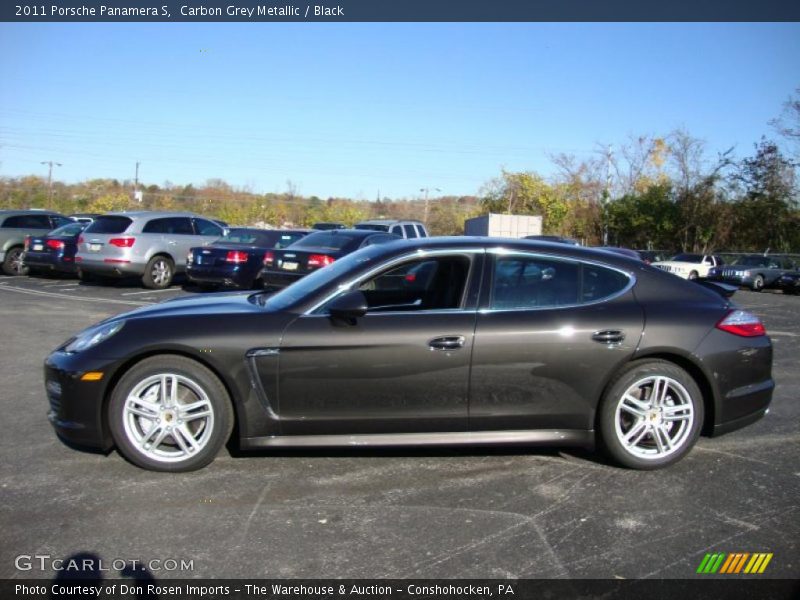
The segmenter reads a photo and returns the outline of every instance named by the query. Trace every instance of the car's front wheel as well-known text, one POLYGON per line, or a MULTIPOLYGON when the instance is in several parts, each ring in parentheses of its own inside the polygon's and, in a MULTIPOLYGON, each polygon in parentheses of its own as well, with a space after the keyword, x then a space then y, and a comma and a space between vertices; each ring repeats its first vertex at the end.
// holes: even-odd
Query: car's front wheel
POLYGON ((763 275, 757 274, 753 280, 752 286, 752 290, 757 292, 761 292, 764 288, 764 280, 763 275))
POLYGON ((604 397, 599 414, 599 427, 603 445, 610 456, 617 462, 627 467, 646 470, 664 467, 677 462, 689 452, 698 439, 703 422, 704 414, 702 395, 694 379, 683 369, 672 363, 662 360, 646 360, 633 363, 613 380, 604 397))
POLYGON ((109 424, 117 449, 131 462, 148 470, 178 472, 200 469, 212 462, 230 436, 233 425, 233 412, 229 396, 221 381, 207 368, 193 360, 180 356, 162 355, 148 358, 140 362, 125 373, 113 390, 109 407, 109 424))

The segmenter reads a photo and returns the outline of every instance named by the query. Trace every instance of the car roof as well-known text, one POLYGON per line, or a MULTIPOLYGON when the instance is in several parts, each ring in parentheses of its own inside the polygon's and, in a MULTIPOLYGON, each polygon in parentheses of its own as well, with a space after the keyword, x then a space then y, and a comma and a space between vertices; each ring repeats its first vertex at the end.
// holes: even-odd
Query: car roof
POLYGON ((390 225, 402 223, 417 224, 422 224, 422 222, 418 220, 406 219, 374 219, 372 220, 366 220, 358 222, 357 225, 390 225))
POLYGON ((201 216, 195 213, 175 211, 116 211, 107 213, 100 216, 125 216, 130 218, 171 217, 197 217, 212 220, 211 218, 201 216))
POLYGON ((59 213, 49 209, 2 209, 0 212, 0 216, 22 215, 33 214, 38 214, 53 215, 64 216, 59 213))
MULTIPOLYGON (((338 235, 346 235, 350 237, 366 237, 374 235, 392 235, 385 232, 372 230, 350 229, 333 229, 329 230, 314 230, 310 232, 308 237, 319 234, 338 235)), ((397 236, 399 240, 403 239, 397 236)))

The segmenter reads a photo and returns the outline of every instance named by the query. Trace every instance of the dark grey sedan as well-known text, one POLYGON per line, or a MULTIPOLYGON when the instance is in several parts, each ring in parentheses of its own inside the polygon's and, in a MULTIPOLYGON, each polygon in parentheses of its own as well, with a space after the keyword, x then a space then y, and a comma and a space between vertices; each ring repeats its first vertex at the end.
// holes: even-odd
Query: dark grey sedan
POLYGON ((176 299, 113 317, 71 337, 45 360, 45 384, 53 427, 63 439, 107 450, 115 446, 129 461, 152 470, 185 471, 210 463, 233 433, 242 448, 323 446, 493 444, 601 446, 618 464, 650 470, 674 463, 689 452, 701 433, 715 435, 745 426, 766 414, 773 392, 771 343, 758 317, 736 307, 725 295, 623 256, 577 247, 520 240, 458 237, 393 242, 364 248, 308 275, 278 293, 237 293, 176 299))
POLYGON ((748 287, 755 291, 760 291, 766 288, 775 287, 782 275, 796 268, 795 264, 788 258, 765 255, 746 255, 740 257, 732 264, 710 269, 708 275, 708 279, 748 287))

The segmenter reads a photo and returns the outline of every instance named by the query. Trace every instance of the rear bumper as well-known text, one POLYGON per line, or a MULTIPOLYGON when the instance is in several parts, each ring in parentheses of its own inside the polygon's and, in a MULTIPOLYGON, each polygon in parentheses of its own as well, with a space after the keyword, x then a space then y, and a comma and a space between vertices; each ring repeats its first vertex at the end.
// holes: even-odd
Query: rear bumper
POLYGON ((27 266, 37 269, 43 269, 67 273, 76 273, 76 267, 73 260, 64 260, 63 258, 47 254, 37 253, 33 253, 27 252, 24 257, 24 261, 27 266))
POLYGON ((129 262, 111 262, 91 260, 87 260, 83 257, 79 256, 75 267, 85 272, 104 276, 113 277, 140 276, 144 273, 145 265, 129 262))
POLYGON ((259 272, 253 273, 243 269, 237 265, 231 265, 229 266, 219 266, 207 267, 187 266, 186 270, 186 274, 189 280, 199 283, 228 286, 248 289, 252 286, 259 272))

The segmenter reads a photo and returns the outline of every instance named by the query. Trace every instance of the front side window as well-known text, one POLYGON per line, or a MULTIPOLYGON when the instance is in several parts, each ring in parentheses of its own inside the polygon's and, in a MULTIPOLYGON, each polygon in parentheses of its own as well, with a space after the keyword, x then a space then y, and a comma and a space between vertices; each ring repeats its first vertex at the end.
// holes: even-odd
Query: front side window
POLYGON ((358 288, 366 296, 369 312, 438 310, 459 309, 462 304, 470 267, 470 258, 462 255, 450 256, 432 257, 410 261, 391 268, 361 283, 358 288))

